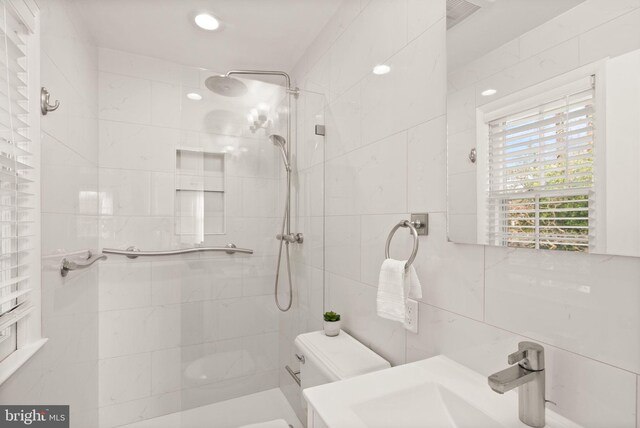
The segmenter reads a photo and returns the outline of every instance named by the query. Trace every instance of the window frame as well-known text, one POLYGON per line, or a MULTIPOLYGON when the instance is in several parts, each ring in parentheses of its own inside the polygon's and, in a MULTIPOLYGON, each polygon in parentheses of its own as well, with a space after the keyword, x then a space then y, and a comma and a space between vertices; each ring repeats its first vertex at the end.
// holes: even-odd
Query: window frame
MULTIPOLYGON (((572 85, 579 86, 581 80, 593 77, 596 88, 594 98, 595 117, 594 130, 594 143, 593 153, 595 157, 593 195, 604 195, 605 188, 606 124, 605 98, 606 92, 605 78, 606 58, 566 73, 549 78, 545 81, 512 91, 496 100, 486 102, 476 108, 476 125, 477 159, 476 164, 477 242, 497 246, 489 241, 488 236, 487 190, 488 172, 489 121, 538 106, 571 89, 572 85)), ((605 226, 606 222, 605 197, 595 197, 593 211, 597 214, 589 225, 594 234, 594 239, 590 239, 588 253, 601 252, 606 248, 605 226)))
POLYGON ((33 189, 33 217, 34 221, 33 232, 33 249, 29 257, 30 275, 30 302, 34 308, 29 315, 17 322, 16 327, 16 341, 17 349, 0 361, 0 385, 4 382, 23 366, 48 340, 42 337, 41 268, 41 205, 40 201, 41 185, 40 102, 40 18, 39 9, 34 0, 4 0, 7 8, 12 8, 12 13, 16 15, 29 32, 27 39, 27 65, 29 108, 28 120, 30 140, 31 140, 33 189))

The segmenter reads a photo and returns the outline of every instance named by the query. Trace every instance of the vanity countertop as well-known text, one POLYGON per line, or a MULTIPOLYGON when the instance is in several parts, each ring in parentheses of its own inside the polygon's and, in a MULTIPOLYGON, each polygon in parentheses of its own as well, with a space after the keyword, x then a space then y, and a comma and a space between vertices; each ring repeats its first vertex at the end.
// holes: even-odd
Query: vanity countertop
MULTIPOLYGON (((438 356, 427 359, 304 390, 303 394, 309 405, 309 410, 322 420, 328 428, 426 428, 430 427, 439 428, 527 428, 518 418, 518 398, 515 390, 500 396, 489 388, 486 377, 444 356, 438 356)), ((546 416, 546 428, 580 428, 577 424, 547 409, 546 416)))

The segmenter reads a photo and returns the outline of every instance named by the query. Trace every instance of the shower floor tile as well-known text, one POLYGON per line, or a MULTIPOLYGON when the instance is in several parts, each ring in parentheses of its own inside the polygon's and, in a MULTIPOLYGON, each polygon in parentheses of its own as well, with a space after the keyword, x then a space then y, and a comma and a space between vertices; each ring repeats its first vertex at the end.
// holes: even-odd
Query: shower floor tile
POLYGON ((236 428, 242 425, 268 421, 276 419, 284 419, 295 428, 304 428, 296 416, 293 410, 279 388, 268 390, 236 398, 147 420, 123 426, 120 428, 236 428))

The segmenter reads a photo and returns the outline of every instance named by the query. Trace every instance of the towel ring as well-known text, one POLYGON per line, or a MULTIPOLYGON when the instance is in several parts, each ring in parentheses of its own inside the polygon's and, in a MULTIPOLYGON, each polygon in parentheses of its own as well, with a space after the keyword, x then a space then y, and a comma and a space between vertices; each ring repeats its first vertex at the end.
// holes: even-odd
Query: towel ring
POLYGON ((419 246, 418 233, 411 221, 406 220, 402 220, 397 224, 393 227, 387 239, 385 247, 385 258, 388 259, 390 258, 389 252, 390 246, 391 241, 396 231, 401 227, 408 227, 412 236, 414 240, 412 253, 405 265, 405 271, 409 268, 415 259, 418 251, 419 246))

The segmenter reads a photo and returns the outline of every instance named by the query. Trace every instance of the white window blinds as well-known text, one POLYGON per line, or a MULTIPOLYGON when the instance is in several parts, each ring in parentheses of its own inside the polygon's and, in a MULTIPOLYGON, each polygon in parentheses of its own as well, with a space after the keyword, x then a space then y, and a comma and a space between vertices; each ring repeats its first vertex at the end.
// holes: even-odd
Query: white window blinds
POLYGON ((0 97, 0 360, 16 349, 18 343, 16 337, 20 327, 19 323, 33 310, 30 300, 30 260, 34 228, 34 189, 31 148, 28 120, 29 110, 27 84, 28 80, 26 39, 27 32, 6 0, 2 0, 0 8, 0 97))
POLYGON ((489 137, 487 159, 488 195, 487 202, 488 240, 492 245, 577 251, 587 251, 593 238, 594 198, 594 98, 595 90, 593 77, 553 92, 552 100, 525 110, 511 112, 488 123, 489 137))

